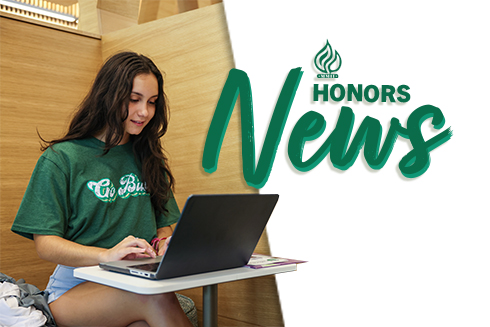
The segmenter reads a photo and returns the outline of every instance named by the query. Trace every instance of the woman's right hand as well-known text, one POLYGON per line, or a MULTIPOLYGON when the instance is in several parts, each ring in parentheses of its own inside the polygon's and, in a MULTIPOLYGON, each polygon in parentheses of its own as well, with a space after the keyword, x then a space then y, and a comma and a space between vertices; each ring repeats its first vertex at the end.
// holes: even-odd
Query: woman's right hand
POLYGON ((153 248, 146 240, 132 236, 128 236, 115 246, 100 253, 99 260, 101 262, 105 262, 123 260, 129 260, 139 258, 155 258, 156 256, 155 250, 153 248))

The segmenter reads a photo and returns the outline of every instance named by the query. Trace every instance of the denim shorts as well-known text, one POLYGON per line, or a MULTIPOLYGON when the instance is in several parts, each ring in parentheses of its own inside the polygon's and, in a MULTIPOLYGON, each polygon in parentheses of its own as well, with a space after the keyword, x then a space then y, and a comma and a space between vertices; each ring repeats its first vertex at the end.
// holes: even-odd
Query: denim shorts
POLYGON ((46 291, 49 295, 48 299, 48 303, 53 302, 70 289, 86 281, 85 280, 74 277, 73 271, 75 267, 64 266, 62 265, 58 265, 51 276, 47 286, 46 291))

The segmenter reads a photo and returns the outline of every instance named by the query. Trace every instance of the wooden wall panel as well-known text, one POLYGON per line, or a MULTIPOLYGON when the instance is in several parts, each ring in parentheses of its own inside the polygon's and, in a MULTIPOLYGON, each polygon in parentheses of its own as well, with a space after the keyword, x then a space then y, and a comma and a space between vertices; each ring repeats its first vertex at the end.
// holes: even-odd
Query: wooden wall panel
POLYGON ((85 95, 102 61, 100 39, 76 34, 0 16, 0 68, 1 72, 0 93, 0 253, 0 271, 17 279, 24 278, 27 282, 44 289, 55 264, 38 259, 33 242, 9 231, 34 167, 41 153, 39 140, 36 129, 46 139, 59 137, 66 127, 72 112, 85 95))
POLYGON ((140 4, 140 0, 98 0, 97 4, 97 8, 110 12, 114 13, 121 16, 126 17, 137 22, 138 18, 140 4))
POLYGON ((203 8, 203 7, 219 3, 222 3, 222 0, 197 0, 199 8, 203 8))
MULTIPOLYGON (((217 171, 212 174, 205 173, 201 165, 202 156, 206 135, 223 86, 229 71, 234 65, 222 3, 200 9, 143 24, 102 36, 102 47, 103 59, 121 50, 131 50, 150 56, 165 73, 165 88, 169 100, 171 115, 168 133, 163 139, 164 145, 169 155, 171 168, 176 178, 176 199, 181 208, 190 194, 211 193, 254 193, 258 191, 246 185, 242 173, 240 124, 239 109, 236 108, 231 118, 221 151, 217 171)), ((282 316, 274 277, 219 285, 219 308, 220 324, 228 326, 283 326, 282 316)), ((181 293, 191 296, 201 309, 201 292, 199 288, 181 293)), ((263 236, 256 252, 269 253, 266 235, 263 236)))
POLYGON ((97 34, 101 34, 99 15, 99 10, 97 7, 97 0, 79 0, 79 9, 80 15, 78 23, 78 30, 97 34))
MULTIPOLYGON (((139 13, 138 20, 138 24, 140 24, 148 22, 153 21, 159 18, 158 16, 160 4, 160 1, 148 0, 141 0, 139 13)), ((166 14, 161 18, 166 17, 175 14, 175 12, 170 13, 172 14, 166 14)), ((175 7, 177 6, 172 6, 175 7)))
POLYGON ((179 12, 182 13, 192 10, 198 9, 198 1, 196 0, 178 0, 178 2, 179 12))

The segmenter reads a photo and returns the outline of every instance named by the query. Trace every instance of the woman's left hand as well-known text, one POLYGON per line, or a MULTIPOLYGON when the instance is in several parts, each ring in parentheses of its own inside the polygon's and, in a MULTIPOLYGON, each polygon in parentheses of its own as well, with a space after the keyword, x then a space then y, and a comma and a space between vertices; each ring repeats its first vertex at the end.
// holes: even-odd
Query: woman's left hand
POLYGON ((164 255, 168 247, 169 241, 170 243, 171 236, 170 236, 165 239, 165 242, 160 242, 159 246, 158 253, 159 256, 164 255))

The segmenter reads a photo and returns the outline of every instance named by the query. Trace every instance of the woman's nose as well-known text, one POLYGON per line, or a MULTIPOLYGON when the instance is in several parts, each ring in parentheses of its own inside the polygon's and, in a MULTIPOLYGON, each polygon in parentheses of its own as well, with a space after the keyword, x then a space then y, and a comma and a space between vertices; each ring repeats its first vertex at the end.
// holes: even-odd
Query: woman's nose
POLYGON ((137 112, 139 117, 147 117, 148 115, 149 110, 148 109, 148 104, 144 103, 142 103, 139 107, 137 112))

